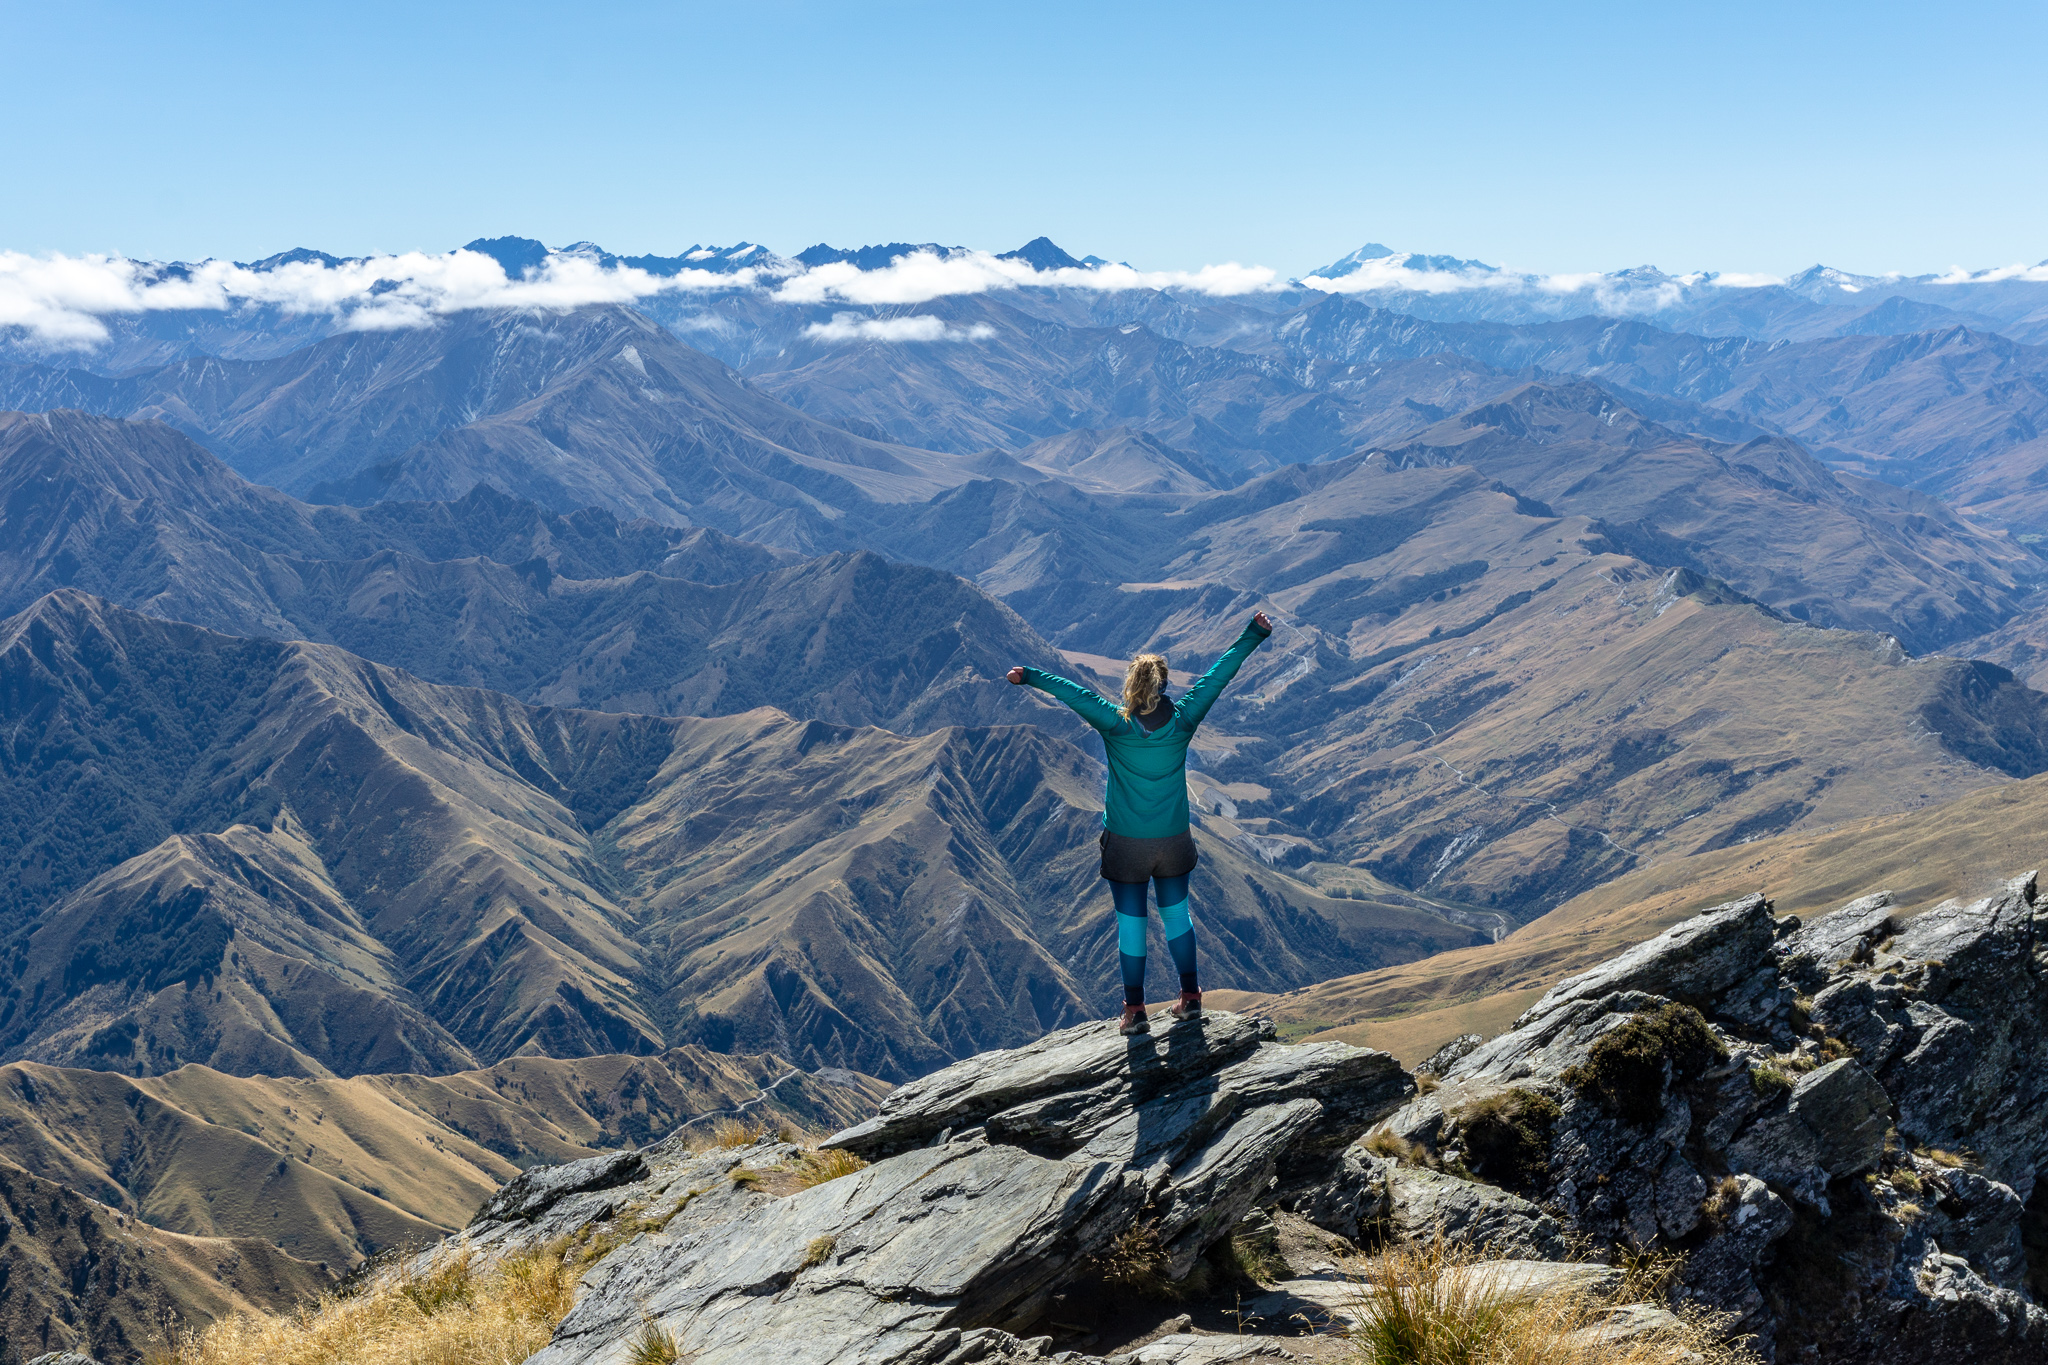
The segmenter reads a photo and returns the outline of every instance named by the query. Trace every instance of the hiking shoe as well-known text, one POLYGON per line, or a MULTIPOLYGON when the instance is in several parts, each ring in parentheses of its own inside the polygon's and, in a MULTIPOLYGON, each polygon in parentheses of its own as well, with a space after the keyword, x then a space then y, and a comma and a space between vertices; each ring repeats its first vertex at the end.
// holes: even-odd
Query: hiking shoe
POLYGON ((1172 1007, 1168 1013, 1177 1021, 1182 1021, 1201 1016, 1202 1011, 1201 996, 1199 991, 1183 991, 1179 1003, 1172 1007))
POLYGON ((1128 1005, 1123 1008, 1119 1029, 1121 1035, 1149 1034, 1150 1030, 1150 1023, 1144 1007, 1140 1005, 1128 1005))

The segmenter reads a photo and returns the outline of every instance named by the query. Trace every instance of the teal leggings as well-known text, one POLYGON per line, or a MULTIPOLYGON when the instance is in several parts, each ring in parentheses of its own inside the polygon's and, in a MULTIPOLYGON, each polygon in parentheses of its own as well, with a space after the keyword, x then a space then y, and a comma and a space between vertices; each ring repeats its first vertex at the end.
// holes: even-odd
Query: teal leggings
MULTIPOLYGON (((1109 885, 1117 917, 1119 956, 1127 1005, 1143 1005, 1146 956, 1147 884, 1110 881, 1109 885)), ((1189 876, 1153 878, 1167 944, 1179 973, 1182 992, 1198 991, 1195 938, 1188 907, 1189 876)))

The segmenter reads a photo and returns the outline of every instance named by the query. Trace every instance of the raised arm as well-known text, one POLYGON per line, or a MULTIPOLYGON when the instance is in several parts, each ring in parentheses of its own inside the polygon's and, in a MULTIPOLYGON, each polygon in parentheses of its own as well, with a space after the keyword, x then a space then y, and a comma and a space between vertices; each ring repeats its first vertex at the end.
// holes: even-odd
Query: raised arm
POLYGON ((1123 724, 1124 719, 1119 708, 1095 691, 1063 677, 1034 668, 1012 667, 1007 676, 1011 682, 1033 686, 1048 693, 1071 708, 1084 722, 1101 732, 1107 732, 1123 724))
POLYGON ((1272 632, 1270 620, 1260 611, 1248 624, 1236 642, 1188 689, 1178 708, 1181 719, 1191 729, 1199 725, 1222 691, 1235 676, 1244 661, 1272 632))

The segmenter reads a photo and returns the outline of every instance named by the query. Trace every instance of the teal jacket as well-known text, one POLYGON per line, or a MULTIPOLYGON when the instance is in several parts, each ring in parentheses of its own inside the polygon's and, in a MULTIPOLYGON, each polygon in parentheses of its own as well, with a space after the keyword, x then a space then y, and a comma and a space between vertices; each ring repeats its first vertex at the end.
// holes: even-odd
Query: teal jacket
POLYGON ((1023 670, 1026 682, 1065 703, 1103 737, 1109 767, 1103 825, 1112 833, 1131 838, 1166 838, 1188 831, 1190 823, 1185 772, 1185 756, 1199 724, 1249 655, 1271 634, 1249 623, 1236 642, 1173 704, 1174 718, 1151 733, 1134 720, 1125 718, 1117 705, 1095 691, 1063 677, 1028 667, 1023 670))

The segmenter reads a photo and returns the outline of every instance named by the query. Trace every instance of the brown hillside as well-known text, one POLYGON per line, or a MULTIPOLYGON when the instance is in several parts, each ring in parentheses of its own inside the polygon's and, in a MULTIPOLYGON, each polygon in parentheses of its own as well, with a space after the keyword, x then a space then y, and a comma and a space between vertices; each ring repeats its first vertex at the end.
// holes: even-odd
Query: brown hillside
POLYGON ((0 1363, 15 1365, 48 1352, 75 1350, 106 1361, 134 1361, 184 1325, 199 1326, 234 1312, 282 1312, 331 1283, 326 1269, 295 1259, 260 1238, 188 1237, 162 1231, 0 1159, 0 1214, 7 1234, 0 1241, 0 1363))
POLYGON ((1411 1065, 1462 1032, 1497 1033, 1554 982, 1649 937, 1698 910, 1758 890, 1771 897, 1778 914, 1808 915, 1885 888, 1909 911, 1946 897, 1987 895, 2011 871, 2048 861, 2048 775, 1984 790, 1943 805, 1771 838, 1640 869, 1576 897, 1496 943, 1455 951, 1424 961, 1331 981, 1256 1001, 1292 1034, 1322 1034, 1393 1051, 1411 1065))
MULTIPOLYGON (((3 1057, 155 1075, 195 1061, 238 1074, 304 1075, 459 1070, 517 1055, 652 1054, 688 1041, 901 1079, 988 1046, 1011 1046, 1104 1009, 1115 996, 1108 907, 1091 858, 1102 779, 1082 751, 1031 726, 948 728, 920 737, 794 720, 765 708, 715 720, 668 719, 529 707, 497 693, 437 686, 324 646, 241 640, 140 616, 70 591, 51 595, 0 628, 0 722, 25 739, 0 754, 0 865, 15 869, 0 910, 21 935, 0 1010, 3 1057)), ((1474 935, 1414 900, 1334 900, 1269 867, 1222 832, 1198 876, 1209 976, 1219 985, 1275 990, 1472 942, 1474 935)))
POLYGON ((1248 831, 1294 843, 1316 881, 1342 865, 1519 923, 1631 868, 1755 838, 1929 805, 2039 770, 2048 759, 2048 701, 1996 669, 1940 656, 1915 659, 1885 636, 1815 628, 1759 608, 1721 582, 1619 553, 1590 520, 1533 505, 1467 467, 1410 467, 1381 456, 1285 474, 1298 486, 1262 494, 1255 484, 1211 503, 1213 511, 1250 501, 1254 510, 1189 531, 1197 544, 1162 570, 1162 585, 1125 584, 1124 600, 1157 599, 1149 646, 1199 660, 1219 646, 1217 595, 1235 596, 1237 582, 1266 584, 1281 626, 1210 720, 1217 731, 1245 737, 1215 776, 1271 792, 1234 805, 1248 831))
POLYGON ((383 1248, 438 1237, 464 1224, 482 1201, 526 1165, 560 1162, 661 1138, 686 1121, 747 1106, 749 1115, 814 1131, 832 1130, 865 1117, 888 1087, 855 1073, 810 1074, 768 1056, 727 1056, 681 1047, 658 1057, 514 1058, 488 1070, 437 1076, 399 1074, 337 1079, 235 1077, 195 1064, 150 1079, 20 1062, 0 1068, 0 1158, 101 1201, 128 1218, 177 1233, 263 1239, 302 1260, 341 1268, 383 1248))

